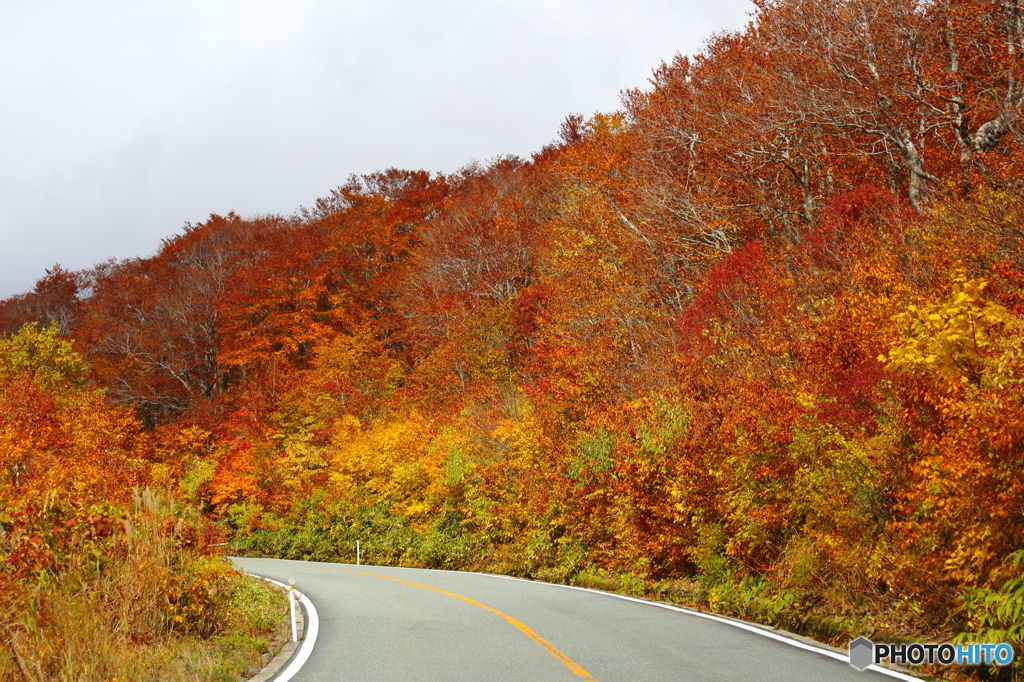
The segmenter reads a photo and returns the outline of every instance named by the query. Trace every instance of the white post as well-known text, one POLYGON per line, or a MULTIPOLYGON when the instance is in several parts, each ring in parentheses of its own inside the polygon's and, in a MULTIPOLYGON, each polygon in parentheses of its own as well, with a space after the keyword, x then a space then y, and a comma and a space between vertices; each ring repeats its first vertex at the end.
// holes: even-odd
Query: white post
POLYGON ((295 581, 294 578, 289 578, 289 597, 290 609, 292 640, 293 642, 297 641, 296 612, 296 603, 294 589, 294 585, 295 581))
POLYGON ((357 565, 361 565, 361 557, 360 542, 357 538, 356 546, 357 554, 357 565))

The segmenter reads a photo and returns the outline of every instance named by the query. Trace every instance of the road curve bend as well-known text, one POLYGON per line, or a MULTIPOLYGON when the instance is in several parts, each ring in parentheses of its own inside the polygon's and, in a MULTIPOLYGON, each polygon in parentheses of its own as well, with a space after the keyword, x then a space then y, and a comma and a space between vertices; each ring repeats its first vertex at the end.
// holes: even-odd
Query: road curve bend
POLYGON ((376 680, 479 680, 500 681, 547 680, 655 681, 660 680, 859 681, 892 679, 892 673, 857 672, 845 662, 721 622, 602 593, 478 573, 247 558, 237 558, 232 561, 252 573, 286 582, 292 577, 319 611, 319 637, 307 661, 292 679, 299 681, 376 680))

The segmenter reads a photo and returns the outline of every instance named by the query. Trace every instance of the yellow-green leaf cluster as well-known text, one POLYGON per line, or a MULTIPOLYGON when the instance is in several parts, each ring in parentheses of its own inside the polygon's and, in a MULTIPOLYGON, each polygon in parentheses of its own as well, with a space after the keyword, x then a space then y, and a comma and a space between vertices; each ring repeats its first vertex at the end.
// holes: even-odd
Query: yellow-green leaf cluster
POLYGON ((901 332, 901 342, 891 348, 888 354, 878 357, 892 370, 906 373, 931 372, 978 386, 992 361, 992 348, 1005 330, 1019 326, 1019 320, 1003 306, 985 299, 984 294, 987 282, 981 278, 969 279, 961 274, 954 278, 950 293, 943 300, 910 306, 893 317, 901 332))

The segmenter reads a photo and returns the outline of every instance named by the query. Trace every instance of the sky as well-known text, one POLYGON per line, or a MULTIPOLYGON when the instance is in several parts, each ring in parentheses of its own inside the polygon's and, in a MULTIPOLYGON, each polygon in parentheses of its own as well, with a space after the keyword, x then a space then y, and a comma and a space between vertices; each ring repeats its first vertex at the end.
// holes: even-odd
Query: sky
POLYGON ((755 6, 748 0, 281 0, 0 0, 0 299, 28 289, 55 263, 77 271, 108 259, 151 255, 186 224, 233 210, 242 215, 291 214, 355 175, 392 167, 448 171, 506 154, 527 156, 554 139, 566 114, 616 111, 622 89, 646 86, 653 69, 677 53, 696 54, 713 33, 745 27, 755 6))

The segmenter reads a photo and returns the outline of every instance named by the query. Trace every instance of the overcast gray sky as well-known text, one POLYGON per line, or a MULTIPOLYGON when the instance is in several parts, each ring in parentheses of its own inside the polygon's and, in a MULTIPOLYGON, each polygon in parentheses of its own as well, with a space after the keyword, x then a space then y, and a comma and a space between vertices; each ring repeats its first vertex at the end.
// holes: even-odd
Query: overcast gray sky
POLYGON ((644 85, 654 66, 677 53, 697 53, 711 33, 744 27, 754 6, 750 0, 321 0, 91 0, 0 0, 0 298, 25 290, 54 262, 76 270, 112 257, 149 255, 187 222, 203 221, 211 213, 290 213, 342 183, 348 175, 395 167, 450 171, 472 161, 509 153, 525 156, 554 139, 565 115, 618 109, 620 90, 644 85))

